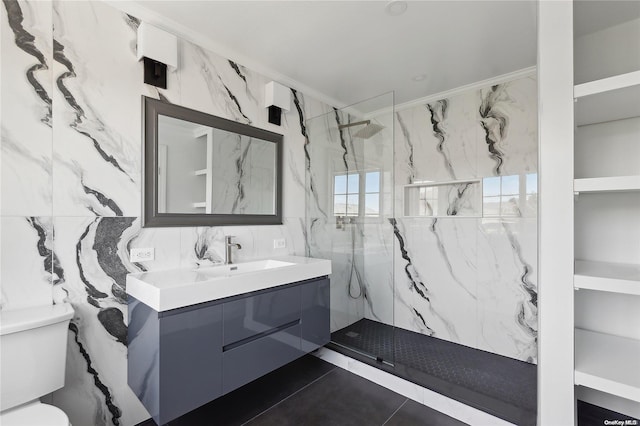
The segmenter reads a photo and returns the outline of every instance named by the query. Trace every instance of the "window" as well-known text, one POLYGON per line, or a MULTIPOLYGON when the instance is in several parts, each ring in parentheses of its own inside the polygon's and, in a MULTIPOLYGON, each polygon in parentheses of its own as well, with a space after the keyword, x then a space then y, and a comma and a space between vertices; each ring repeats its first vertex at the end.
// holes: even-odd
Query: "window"
POLYGON ((380 214, 380 197, 381 175, 379 171, 371 171, 367 172, 357 172, 334 175, 334 201, 333 210, 334 216, 351 216, 378 217, 380 214))
POLYGON ((492 177, 483 179, 483 216, 505 216, 514 217, 527 216, 535 212, 537 201, 537 174, 529 174, 525 175, 516 175, 492 177))

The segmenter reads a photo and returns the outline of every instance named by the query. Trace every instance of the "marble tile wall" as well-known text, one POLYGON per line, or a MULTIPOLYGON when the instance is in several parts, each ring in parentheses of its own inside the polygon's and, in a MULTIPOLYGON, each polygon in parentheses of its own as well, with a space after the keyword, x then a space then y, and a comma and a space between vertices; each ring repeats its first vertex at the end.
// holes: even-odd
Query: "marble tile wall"
MULTIPOLYGON (((396 218, 391 224, 395 237, 395 292, 394 321, 396 326, 529 362, 537 363, 537 179, 537 119, 536 82, 534 77, 527 77, 396 112, 395 148, 396 218), (404 184, 453 181, 479 178, 483 183, 484 196, 479 211, 473 211, 474 217, 443 215, 439 217, 403 217, 404 184), (489 198, 495 191, 503 197, 489 198)), ((452 197, 443 212, 452 210, 463 198, 452 197)), ((374 305, 387 303, 373 298, 374 305)))
POLYGON ((375 123, 385 126, 380 132, 367 138, 359 137, 357 132, 362 130, 363 125, 345 126, 351 123, 360 123, 364 118, 359 108, 367 106, 366 102, 375 102, 379 105, 391 106, 393 101, 391 94, 385 94, 361 104, 357 104, 345 110, 333 110, 311 119, 306 123, 310 143, 306 148, 307 162, 305 176, 307 195, 306 205, 307 223, 306 237, 310 256, 332 259, 331 292, 331 331, 341 329, 365 317, 370 317, 383 322, 393 322, 393 277, 392 258, 393 242, 385 222, 393 210, 393 187, 392 183, 393 153, 393 118, 390 112, 387 117, 376 117, 375 123), (366 218, 353 216, 342 218, 334 210, 334 177, 346 174, 359 175, 358 179, 365 179, 365 172, 380 172, 379 216, 366 218), (383 118, 388 118, 388 122, 382 123, 383 118))
POLYGON ((0 7, 2 61, 0 82, 2 91, 0 228, 1 308, 8 309, 70 301, 75 310, 68 337, 68 352, 65 387, 52 395, 53 404, 62 408, 76 425, 133 425, 150 417, 126 385, 126 273, 139 271, 205 265, 222 260, 224 235, 234 235, 243 248, 236 254, 238 260, 308 252, 305 223, 305 119, 331 110, 328 106, 292 90, 292 110, 284 115, 282 127, 269 124, 262 100, 265 77, 191 43, 180 40, 179 67, 168 74, 168 89, 164 90, 143 84, 142 64, 136 61, 136 31, 140 21, 102 2, 50 2, 5 0, 0 7), (142 229, 140 225, 141 205, 141 95, 162 99, 198 110, 284 134, 284 224, 280 226, 252 226, 142 229), (155 258, 152 262, 130 263, 129 252, 133 247, 155 247, 155 258), (274 238, 285 238, 286 249, 273 249, 274 238))

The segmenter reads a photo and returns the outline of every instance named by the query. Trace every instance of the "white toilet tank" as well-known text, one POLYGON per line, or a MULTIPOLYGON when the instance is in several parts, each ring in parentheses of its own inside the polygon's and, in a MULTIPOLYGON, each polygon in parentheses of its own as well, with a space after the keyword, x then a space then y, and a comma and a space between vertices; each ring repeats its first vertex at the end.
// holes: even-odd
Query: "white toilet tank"
POLYGON ((0 411, 34 400, 50 393, 64 386, 68 324, 74 312, 69 303, 13 310, 0 310, 0 370, 2 374, 2 386, 0 386, 0 411))

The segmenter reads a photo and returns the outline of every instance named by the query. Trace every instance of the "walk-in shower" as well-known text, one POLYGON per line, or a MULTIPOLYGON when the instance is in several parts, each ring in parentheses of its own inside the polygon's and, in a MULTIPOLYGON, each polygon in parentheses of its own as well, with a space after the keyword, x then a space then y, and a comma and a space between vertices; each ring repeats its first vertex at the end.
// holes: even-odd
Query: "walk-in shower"
MULTIPOLYGON (((339 331, 365 318, 393 326, 393 236, 389 221, 393 216, 393 93, 387 93, 340 110, 336 109, 306 121, 309 137, 306 181, 307 189, 306 220, 309 256, 331 258, 333 267, 331 286, 331 332, 339 331)), ((367 351, 359 342, 357 333, 352 331, 350 339, 333 342, 392 365, 393 355, 367 351)))
POLYGON ((536 252, 537 156, 535 78, 526 77, 395 111, 392 92, 342 109, 333 109, 306 121, 306 226, 307 255, 332 260, 331 291, 331 348, 516 424, 535 424, 537 343, 536 252))

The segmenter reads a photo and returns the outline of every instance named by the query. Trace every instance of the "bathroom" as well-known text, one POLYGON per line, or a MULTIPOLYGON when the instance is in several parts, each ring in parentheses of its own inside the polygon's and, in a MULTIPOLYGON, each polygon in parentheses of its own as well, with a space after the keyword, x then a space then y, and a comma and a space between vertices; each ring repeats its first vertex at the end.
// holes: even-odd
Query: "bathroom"
POLYGON ((640 418, 640 381, 633 373, 640 355, 640 284, 639 111, 636 97, 626 102, 633 113, 574 127, 574 86, 618 76, 627 78, 615 90, 636 90, 640 85, 640 2, 241 2, 4 1, 1 10, 2 164, 0 282, 2 312, 70 303, 74 311, 68 328, 64 386, 41 400, 63 410, 73 425, 138 425, 151 417, 128 384, 127 275, 149 271, 206 268, 224 262, 226 236, 233 236, 242 249, 232 251, 235 264, 290 255, 331 260, 331 343, 315 355, 412 400, 470 424, 574 424, 576 399, 629 417, 640 418), (282 224, 145 227, 142 96, 160 100, 282 135, 282 224), (525 388, 527 408, 511 416, 466 396, 464 385, 452 394, 408 370, 396 343, 408 332, 481 351, 521 367, 524 375, 511 379, 525 388), (624 373, 619 387, 577 372, 580 357, 575 328, 626 339, 631 361, 607 359, 624 373), (167 68, 166 90, 144 83, 144 66, 138 57, 138 30, 142 23, 154 24, 177 37, 178 66, 167 68), (328 49, 359 28, 385 27, 385 34, 419 30, 422 18, 439 30, 424 38, 434 56, 416 54, 399 61, 396 40, 361 34, 348 49, 328 49), (577 277, 603 277, 602 273, 574 275, 578 260, 624 265, 622 273, 604 274, 613 290, 603 291, 592 283, 579 290, 577 277), (270 123, 264 88, 273 80, 288 89, 281 125, 270 123), (618 189, 578 189, 591 179, 616 176, 629 177, 618 189), (285 48, 243 50, 232 38, 249 45, 255 39, 301 51, 295 56, 282 54, 285 48), (362 72, 380 61, 393 64, 385 80, 371 81, 362 72), (470 39, 454 36, 458 31, 473 39, 471 28, 489 32, 481 52, 469 48, 470 39), (233 28, 263 22, 258 30, 216 34, 216 18, 233 28), (372 324, 387 334, 380 350, 363 339, 372 324), (331 67, 295 61, 325 51, 331 67), (135 249, 154 248, 153 260, 134 261, 129 254, 135 249), (451 28, 438 24, 438 13, 456 17, 451 28), (282 61, 280 67, 264 63, 269 57, 282 61), (489 29, 481 18, 501 21, 489 29), (607 135, 614 135, 605 147, 597 142, 607 135), (372 123, 381 127, 364 133, 372 123))

